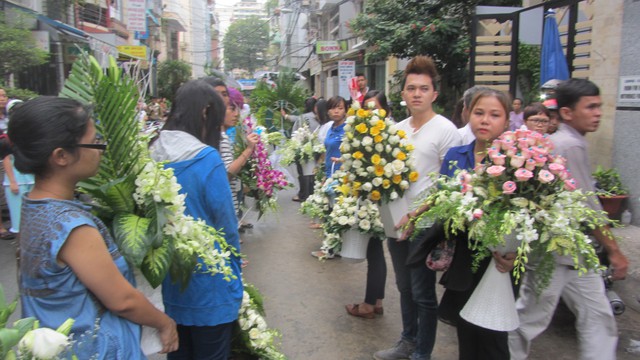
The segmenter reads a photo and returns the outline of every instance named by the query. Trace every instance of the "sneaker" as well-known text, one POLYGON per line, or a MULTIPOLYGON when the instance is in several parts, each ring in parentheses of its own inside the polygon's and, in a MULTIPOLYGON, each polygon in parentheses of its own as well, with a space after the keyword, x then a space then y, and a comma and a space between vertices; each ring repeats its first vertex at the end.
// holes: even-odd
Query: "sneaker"
POLYGON ((416 345, 414 342, 410 342, 406 340, 401 339, 391 348, 385 350, 381 350, 377 352, 372 357, 377 360, 406 360, 410 359, 415 349, 416 345))
POLYGON ((335 255, 334 253, 330 252, 326 252, 322 250, 312 251, 311 254, 312 256, 317 258, 320 259, 333 259, 335 255))

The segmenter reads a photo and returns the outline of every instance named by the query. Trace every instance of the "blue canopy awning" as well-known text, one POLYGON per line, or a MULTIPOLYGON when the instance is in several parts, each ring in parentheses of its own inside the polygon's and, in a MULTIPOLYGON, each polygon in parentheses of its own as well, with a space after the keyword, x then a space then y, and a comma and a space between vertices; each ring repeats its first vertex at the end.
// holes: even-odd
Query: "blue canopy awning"
POLYGON ((57 20, 54 20, 43 15, 40 14, 36 16, 38 20, 50 26, 56 30, 66 35, 79 38, 82 40, 88 40, 89 35, 83 31, 69 25, 61 22, 57 20))

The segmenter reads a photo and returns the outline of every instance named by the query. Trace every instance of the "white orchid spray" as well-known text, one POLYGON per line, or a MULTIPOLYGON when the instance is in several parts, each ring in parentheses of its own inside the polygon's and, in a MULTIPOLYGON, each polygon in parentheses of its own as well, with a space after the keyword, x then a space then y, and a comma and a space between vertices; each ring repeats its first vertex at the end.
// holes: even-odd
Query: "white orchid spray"
POLYGON ((269 328, 266 322, 262 296, 255 286, 245 283, 244 286, 243 298, 238 316, 238 321, 235 332, 235 336, 232 345, 232 352, 236 354, 249 354, 265 360, 287 360, 286 356, 280 352, 278 340, 282 335, 276 330, 269 328))

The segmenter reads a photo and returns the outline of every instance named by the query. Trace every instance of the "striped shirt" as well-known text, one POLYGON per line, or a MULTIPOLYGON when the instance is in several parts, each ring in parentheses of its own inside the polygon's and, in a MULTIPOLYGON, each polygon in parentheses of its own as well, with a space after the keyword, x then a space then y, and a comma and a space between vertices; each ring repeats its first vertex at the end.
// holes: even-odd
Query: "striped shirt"
MULTIPOLYGON (((229 138, 225 132, 221 132, 220 147, 219 151, 223 162, 228 173, 229 168, 234 159, 233 154, 233 150, 229 138)), ((239 214, 239 206, 237 197, 237 193, 240 189, 240 182, 238 178, 230 174, 229 182, 231 190, 234 206, 236 214, 239 214)))

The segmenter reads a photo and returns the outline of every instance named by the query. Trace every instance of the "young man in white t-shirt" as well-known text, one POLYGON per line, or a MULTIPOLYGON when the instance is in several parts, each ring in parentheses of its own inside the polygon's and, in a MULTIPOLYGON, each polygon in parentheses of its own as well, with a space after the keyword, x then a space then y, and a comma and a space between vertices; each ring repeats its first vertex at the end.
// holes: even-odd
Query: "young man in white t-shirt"
MULTIPOLYGON (((397 128, 405 132, 409 142, 416 148, 412 153, 420 179, 404 194, 408 204, 412 204, 421 192, 434 184, 428 174, 432 172, 438 173, 443 159, 449 148, 461 145, 461 139, 455 126, 446 118, 435 113, 432 106, 438 95, 436 87, 438 76, 433 60, 425 56, 417 56, 410 61, 405 69, 402 96, 412 116, 397 124, 397 128)), ((411 248, 414 244, 404 238, 400 239, 388 238, 388 246, 396 276, 396 284, 400 293, 403 328, 401 339, 392 348, 375 352, 374 358, 380 360, 410 359, 415 360, 429 360, 435 343, 437 324, 437 299, 435 290, 436 274, 426 267, 408 268, 405 264, 411 248)))

